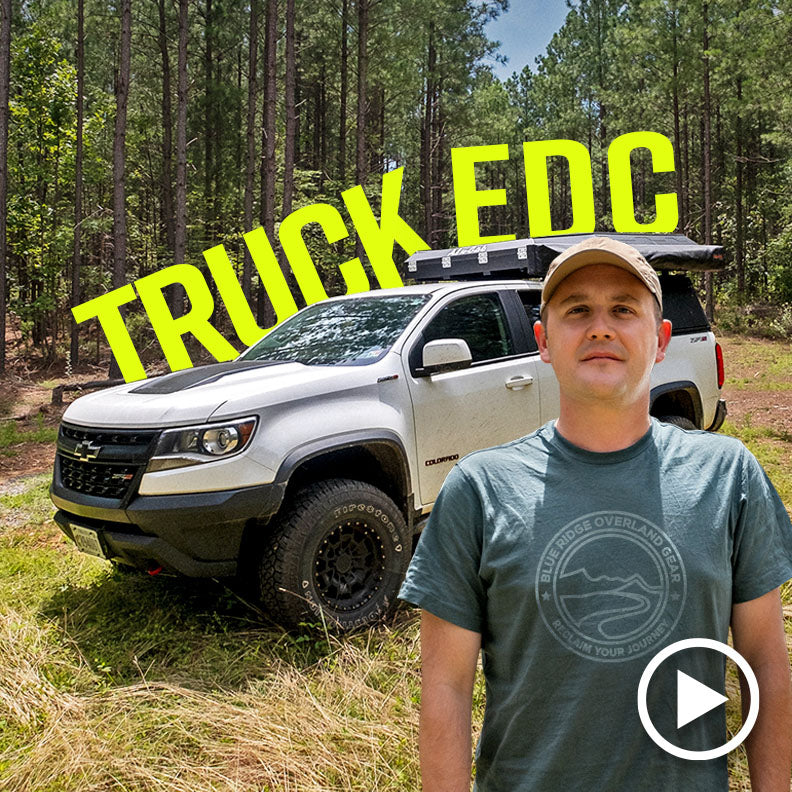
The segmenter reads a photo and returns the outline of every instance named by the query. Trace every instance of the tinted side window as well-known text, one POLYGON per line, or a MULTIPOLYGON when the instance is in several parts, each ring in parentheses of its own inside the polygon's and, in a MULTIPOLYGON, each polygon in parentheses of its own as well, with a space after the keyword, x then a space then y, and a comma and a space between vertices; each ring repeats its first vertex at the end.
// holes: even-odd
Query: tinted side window
POLYGON ((529 323, 528 334, 528 340, 530 351, 537 351, 538 349, 533 333, 533 326, 534 322, 540 319, 540 314, 541 292, 538 290, 520 290, 518 293, 529 323))
POLYGON ((707 332, 710 328, 703 309, 700 304, 694 288, 688 277, 684 275, 669 275, 664 273, 660 277, 663 295, 664 318, 669 319, 672 323, 672 330, 674 334, 697 332, 707 332))
POLYGON ((514 354, 514 346, 507 327, 504 313, 497 294, 479 294, 464 297, 445 307, 429 324, 423 332, 423 343, 443 338, 460 338, 466 341, 470 349, 473 363, 493 359, 514 354))

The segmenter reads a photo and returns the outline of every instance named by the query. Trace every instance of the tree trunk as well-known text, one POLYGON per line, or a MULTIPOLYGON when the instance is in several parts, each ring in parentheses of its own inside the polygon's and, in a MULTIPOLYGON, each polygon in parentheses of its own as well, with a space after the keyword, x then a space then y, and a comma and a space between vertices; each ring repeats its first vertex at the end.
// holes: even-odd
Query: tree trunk
MULTIPOLYGON (((251 0, 251 9, 249 35, 248 81, 248 95, 246 140, 247 144, 245 189, 244 196, 244 232, 252 230, 253 224, 253 197, 256 149, 255 140, 255 119, 257 84, 258 22, 259 0, 251 0)), ((250 302, 251 294, 252 260, 247 247, 245 247, 242 280, 242 288, 246 300, 250 302)))
MULTIPOLYGON (((276 130, 276 60, 278 15, 277 0, 267 0, 266 14, 264 59, 266 80, 263 104, 261 182, 261 219, 263 227, 270 241, 274 240, 275 188, 276 168, 275 156, 276 130)), ((274 311, 265 291, 263 284, 259 283, 257 302, 257 314, 258 324, 262 327, 271 327, 275 320, 274 311)))
MULTIPOLYGON (((175 230, 174 243, 174 264, 181 264, 185 262, 186 242, 186 213, 187 149, 186 132, 188 87, 187 74, 188 12, 188 0, 179 0, 177 87, 176 186, 175 230)), ((174 290, 173 316, 181 316, 184 305, 184 288, 178 285, 174 290)))
POLYGON ((385 127, 386 119, 386 96, 385 89, 382 85, 379 90, 379 116, 378 120, 379 134, 378 161, 378 166, 377 170, 378 174, 384 174, 387 168, 386 145, 385 141, 386 137, 386 131, 385 127))
POLYGON ((687 234, 691 233, 690 220, 690 187, 689 164, 690 157, 689 150, 689 124, 688 120, 689 114, 688 105, 686 101, 683 110, 683 130, 682 135, 683 139, 682 158, 683 180, 682 207, 683 206, 682 214, 685 219, 685 225, 682 231, 687 234))
MULTIPOLYGON (((168 253, 172 256, 175 246, 175 225, 173 187, 172 142, 172 115, 170 63, 166 25, 165 0, 158 0, 159 20, 158 42, 162 61, 162 143, 163 149, 161 223, 165 233, 165 242, 168 253)), ((176 315, 176 288, 172 286, 169 290, 169 301, 171 313, 176 315)))
POLYGON ((436 84, 433 104, 432 127, 432 155, 430 159, 431 165, 431 192, 430 197, 433 233, 431 239, 426 241, 431 247, 435 247, 439 240, 442 211, 442 177, 441 173, 442 143, 443 132, 441 122, 441 113, 440 98, 442 94, 442 80, 436 84))
POLYGON ((322 88, 324 81, 324 65, 322 65, 320 72, 319 78, 312 88, 313 108, 312 136, 311 157, 311 168, 317 172, 322 168, 320 151, 321 147, 321 126, 322 104, 322 88))
POLYGON ((435 85, 436 53, 434 41, 434 24, 430 21, 427 57, 427 67, 425 85, 424 113, 421 140, 422 146, 421 159, 422 183, 422 198, 424 213, 425 238, 431 247, 433 243, 434 233, 434 225, 432 208, 433 176, 433 164, 435 142, 433 135, 435 127, 434 123, 436 90, 435 85))
POLYGON ((445 178, 449 167, 446 128, 446 116, 442 99, 442 91, 439 92, 437 107, 438 121, 437 130, 437 187, 435 199, 435 244, 451 241, 447 239, 448 231, 443 206, 443 197, 446 193, 446 188, 450 180, 445 178))
MULTIPOLYGON (((296 31, 295 36, 295 43, 293 47, 295 65, 294 70, 294 150, 293 161, 296 167, 304 165, 304 153, 309 149, 307 145, 303 146, 301 125, 302 121, 302 115, 298 110, 303 104, 303 88, 300 70, 297 66, 296 52, 302 49, 302 35, 296 31)), ((288 30, 287 33, 287 52, 286 59, 288 72, 288 30)), ((291 1, 287 0, 287 9, 291 1)), ((307 130, 311 124, 306 124, 307 130)), ((288 107, 284 108, 288 114, 288 107)))
MULTIPOLYGON (((370 0, 356 0, 357 4, 358 32, 358 62, 357 85, 357 117, 356 140, 356 184, 365 185, 367 174, 366 128, 367 114, 367 92, 366 88, 368 57, 368 33, 370 0)), ((365 254, 359 233, 356 237, 355 255, 363 261, 365 254)))
MULTIPOLYGON (((236 107, 235 112, 237 132, 234 136, 234 158, 235 164, 234 173, 236 177, 234 181, 234 193, 238 200, 244 193, 243 140, 242 113, 242 105, 240 101, 235 103, 236 107)), ((241 43, 237 48, 237 61, 236 65, 237 79, 237 96, 242 98, 242 77, 243 73, 242 60, 242 48, 241 43)), ((218 61, 218 77, 220 77, 220 65, 218 61)), ((244 210, 244 200, 240 209, 244 210)))
MULTIPOLYGON (((702 39, 703 59, 703 156, 704 244, 712 245, 711 171, 711 123, 709 58, 707 52, 709 47, 708 22, 708 2, 703 3, 703 35, 702 39)), ((713 278, 711 272, 705 272, 705 310, 708 320, 712 321, 714 316, 713 278)))
MULTIPOLYGON (((213 139, 212 144, 212 191, 211 236, 208 240, 209 245, 213 245, 218 231, 218 224, 221 213, 221 197, 224 193, 224 172, 222 168, 222 155, 223 149, 220 132, 222 123, 219 104, 223 96, 222 87, 227 83, 223 73, 223 59, 224 51, 219 34, 222 28, 224 5, 218 3, 218 8, 213 10, 212 30, 213 46, 217 54, 213 52, 212 105, 211 114, 212 120, 210 133, 213 139), (215 36, 219 39, 219 45, 215 47, 215 36)), ((241 113, 237 113, 237 118, 232 135, 238 139, 241 129, 241 113)), ((213 279, 209 279, 209 285, 217 306, 216 293, 216 285, 213 279)), ((235 104, 239 110, 239 103, 235 104)))
POLYGON ((7 297, 6 291, 7 263, 7 154, 9 114, 11 15, 11 0, 1 0, 0 5, 0 170, 0 375, 5 374, 6 354, 6 342, 5 344, 7 297))
POLYGON ((356 141, 356 183, 361 185, 365 184, 367 173, 366 136, 367 106, 367 95, 366 84, 367 80, 368 48, 369 0, 357 0, 358 32, 358 63, 357 86, 357 118, 356 141))
POLYGON ((339 131, 338 176, 343 183, 345 177, 346 165, 346 125, 348 82, 348 8, 349 0, 342 0, 341 31, 340 91, 339 131))
POLYGON ((744 245, 743 192, 743 161, 744 155, 742 107, 742 78, 740 77, 737 82, 736 146, 736 195, 735 218, 736 227, 735 246, 735 262, 737 273, 737 291, 740 302, 744 300, 745 287, 744 245))
POLYGON ((368 92, 371 98, 369 106, 369 143, 376 139, 376 145, 370 145, 367 173, 372 174, 381 174, 384 148, 384 137, 381 127, 384 114, 384 91, 379 85, 368 92))
MULTIPOLYGON (((285 21, 285 85, 284 106, 285 110, 284 173, 283 187, 282 218, 288 217, 292 210, 294 187, 294 171, 296 151, 297 122, 296 107, 295 7, 295 0, 286 0, 285 21)), ((285 273, 289 267, 283 250, 279 246, 279 259, 281 268, 285 273)))
POLYGON ((672 97, 674 132, 675 176, 677 197, 679 213, 678 227, 684 231, 686 225, 685 204, 683 197, 683 182, 681 149, 682 145, 680 127, 679 94, 679 73, 678 50, 677 19, 677 9, 674 4, 673 13, 673 66, 672 97))
POLYGON ((329 171, 327 160, 327 80, 325 64, 323 62, 320 80, 321 82, 320 97, 319 95, 321 109, 319 118, 320 126, 319 154, 320 166, 319 192, 323 192, 325 179, 329 171))
POLYGON ((606 216, 608 204, 608 190, 607 157, 606 152, 607 148, 606 111, 603 99, 605 90, 604 61, 603 45, 604 37, 603 5, 600 1, 597 5, 597 62, 599 93, 598 100, 598 107, 601 181, 600 186, 600 217, 606 216))
POLYGON ((213 153, 215 118, 213 90, 213 9, 212 0, 206 0, 205 9, 205 39, 204 62, 204 181, 203 189, 204 219, 204 240, 208 245, 213 236, 214 230, 214 218, 212 214, 214 203, 213 198, 212 179, 214 171, 213 162, 213 153))
MULTIPOLYGON (((131 49, 131 0, 121 0, 120 62, 115 84, 116 110, 113 153, 113 227, 114 249, 113 284, 114 288, 119 288, 124 285, 126 272, 126 251, 125 176, 125 154, 126 122, 129 87, 131 49)), ((113 355, 109 372, 109 378, 120 378, 120 369, 113 355)))
POLYGON ((294 188, 295 140, 297 132, 296 125, 297 121, 296 112, 296 94, 295 21, 295 0, 286 0, 285 21, 286 30, 285 47, 285 93, 284 97, 285 119, 284 166, 283 201, 282 217, 284 218, 291 212, 294 188))
MULTIPOLYGON (((82 222, 82 177, 83 155, 83 129, 84 61, 84 0, 78 0, 77 19, 77 79, 75 177, 75 202, 71 294, 71 307, 75 307, 81 302, 80 295, 81 234, 82 222)), ((79 326, 72 320, 70 336, 70 359, 72 367, 79 363, 79 326)))

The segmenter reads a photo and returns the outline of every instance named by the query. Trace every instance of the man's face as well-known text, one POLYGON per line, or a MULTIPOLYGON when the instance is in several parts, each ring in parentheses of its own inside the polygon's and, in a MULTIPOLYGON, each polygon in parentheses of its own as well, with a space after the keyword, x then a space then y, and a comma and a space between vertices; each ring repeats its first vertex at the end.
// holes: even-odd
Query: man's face
POLYGON ((640 280, 621 268, 605 264, 596 264, 581 268, 562 281, 547 304, 543 322, 536 322, 534 329, 542 360, 552 365, 560 386, 562 396, 580 403, 611 403, 615 406, 634 402, 648 394, 650 373, 653 365, 663 359, 670 338, 671 326, 665 319, 658 327, 653 296, 640 280))

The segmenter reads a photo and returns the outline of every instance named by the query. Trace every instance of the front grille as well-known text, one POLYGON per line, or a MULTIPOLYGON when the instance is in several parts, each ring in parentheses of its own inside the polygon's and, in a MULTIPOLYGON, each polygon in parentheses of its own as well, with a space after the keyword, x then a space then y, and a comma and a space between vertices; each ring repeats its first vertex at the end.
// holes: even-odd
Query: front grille
POLYGON ((91 429, 62 423, 60 430, 61 438, 66 438, 77 442, 85 440, 104 445, 147 446, 158 432, 152 431, 120 430, 105 430, 91 429))
POLYGON ((86 462, 70 458, 63 454, 58 454, 60 462, 60 475, 63 486, 74 491, 89 495, 107 498, 122 499, 126 496, 139 468, 135 465, 109 464, 86 462))
POLYGON ((122 500, 130 494, 149 458, 159 433, 157 430, 144 430, 84 427, 62 422, 58 438, 57 455, 61 486, 84 495, 122 500))

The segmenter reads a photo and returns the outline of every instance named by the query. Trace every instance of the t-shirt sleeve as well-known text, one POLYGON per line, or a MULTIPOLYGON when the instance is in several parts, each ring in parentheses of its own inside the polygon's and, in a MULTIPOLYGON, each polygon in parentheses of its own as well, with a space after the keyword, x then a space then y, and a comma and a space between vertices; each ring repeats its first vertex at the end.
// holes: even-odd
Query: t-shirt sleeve
POLYGON ((737 506, 737 520, 734 538, 732 563, 733 575, 733 601, 737 603, 752 600, 774 589, 792 577, 792 526, 785 508, 777 492, 759 463, 751 453, 744 450, 742 485, 737 506))
POLYGON ((483 521, 481 501, 475 488, 464 472, 456 465, 448 475, 435 503, 428 522, 424 529, 399 594, 400 598, 424 609, 436 616, 471 631, 482 633, 485 610, 485 593, 479 573, 483 532, 483 521))

